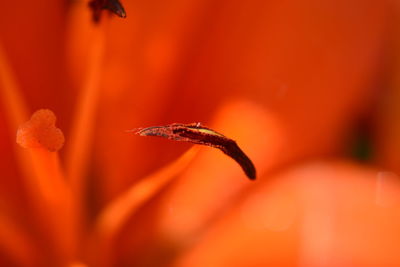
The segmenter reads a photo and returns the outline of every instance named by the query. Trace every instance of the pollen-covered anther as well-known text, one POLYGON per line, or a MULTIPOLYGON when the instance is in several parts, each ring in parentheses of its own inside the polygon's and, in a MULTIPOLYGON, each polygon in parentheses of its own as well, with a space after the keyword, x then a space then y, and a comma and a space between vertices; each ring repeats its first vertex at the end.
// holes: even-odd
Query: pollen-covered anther
POLYGON ((47 109, 40 109, 34 113, 31 117, 31 119, 20 126, 17 132, 17 136, 16 141, 19 145, 25 148, 42 148, 52 152, 59 151, 57 150, 61 149, 65 141, 64 136, 61 130, 55 126, 56 117, 52 111, 47 109))

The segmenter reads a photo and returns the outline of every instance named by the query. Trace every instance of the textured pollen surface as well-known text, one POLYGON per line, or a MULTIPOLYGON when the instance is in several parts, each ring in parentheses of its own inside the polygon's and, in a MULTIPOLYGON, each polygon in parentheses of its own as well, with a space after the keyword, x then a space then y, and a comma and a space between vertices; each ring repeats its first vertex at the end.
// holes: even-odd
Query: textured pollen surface
POLYGON ((65 141, 64 136, 61 130, 55 127, 56 117, 52 111, 46 109, 42 109, 37 111, 32 115, 31 119, 20 126, 17 132, 17 138, 16 140, 18 144, 25 148, 43 148, 52 152, 59 151, 57 150, 61 149, 65 141))

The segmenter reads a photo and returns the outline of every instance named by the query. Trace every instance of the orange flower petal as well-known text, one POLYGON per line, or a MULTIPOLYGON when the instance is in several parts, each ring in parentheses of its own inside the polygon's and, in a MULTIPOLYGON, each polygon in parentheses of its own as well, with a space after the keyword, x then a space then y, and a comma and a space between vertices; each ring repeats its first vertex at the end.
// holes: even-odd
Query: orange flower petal
POLYGON ((92 147, 93 140, 92 136, 94 132, 96 118, 96 114, 99 95, 100 83, 105 44, 103 28, 98 26, 94 31, 91 41, 86 74, 81 90, 79 93, 78 101, 73 122, 71 129, 71 135, 66 158, 66 163, 67 173, 77 197, 82 198, 83 191, 84 179, 88 164, 89 157, 92 147))
POLYGON ((2 105, 4 106, 7 113, 8 118, 11 130, 14 134, 16 130, 21 123, 27 119, 28 115, 27 107, 18 84, 17 84, 15 76, 9 64, 8 59, 5 54, 1 42, 0 45, 0 91, 3 101, 2 105))
MULTIPOLYGON (((259 183, 259 179, 250 182, 239 166, 231 159, 225 156, 222 152, 204 148, 196 159, 182 175, 159 197, 153 201, 152 205, 146 207, 141 216, 129 225, 127 231, 120 239, 120 257, 128 262, 122 261, 118 264, 137 265, 158 265, 172 257, 178 251, 187 245, 188 240, 195 239, 208 225, 213 220, 232 204, 238 193, 250 186, 255 186, 259 183)), ((250 102, 242 101, 232 101, 223 106, 216 116, 215 121, 211 124, 212 128, 225 134, 235 140, 253 161, 260 176, 272 165, 277 161, 282 160, 282 137, 280 125, 273 116, 262 108, 250 102)))
POLYGON ((24 181, 21 179, 15 178, 22 174, 18 170, 17 162, 12 155, 18 156, 21 161, 21 155, 15 152, 14 147, 15 133, 18 128, 18 126, 28 118, 28 114, 27 107, 18 84, 16 80, 15 75, 8 61, 8 57, 3 50, 2 43, 0 43, 0 97, 1 101, 0 116, 0 127, 5 130, 0 132, 0 150, 2 153, 0 163, 0 169, 2 170, 2 174, 0 177, 1 189, 6 189, 1 194, 3 201, 9 205, 20 203, 21 209, 26 209, 26 205, 23 204, 25 198, 22 185, 24 181), (12 199, 14 201, 8 201, 12 199))
MULTIPOLYGON (((163 235, 168 235, 175 239, 184 239, 202 229, 208 221, 218 214, 220 210, 227 206, 237 193, 249 186, 257 183, 259 181, 249 182, 246 176, 234 163, 219 152, 204 148, 196 161, 169 191, 161 201, 161 209, 159 223, 163 235)), ((240 101, 227 103, 216 115, 213 128, 235 139, 254 162, 258 173, 264 173, 267 168, 283 158, 281 153, 283 137, 280 126, 273 116, 260 107, 249 102, 240 101)))
POLYGON ((36 109, 45 105, 58 113, 56 114, 62 114, 62 118, 70 113, 61 107, 70 100, 71 90, 66 90, 69 86, 68 80, 65 76, 64 51, 64 34, 65 14, 68 5, 64 2, 60 1, 54 1, 40 0, 36 1, 24 0, 19 1, 2 1, 2 10, 7 10, 11 12, 3 12, 0 21, 0 30, 1 42, 11 62, 24 96, 29 100, 29 106, 36 109))
POLYGON ((141 180, 139 183, 135 184, 126 192, 120 195, 108 205, 105 208, 100 214, 95 225, 94 231, 93 244, 96 248, 93 257, 97 259, 98 263, 102 266, 107 266, 112 265, 113 250, 115 239, 120 230, 135 213, 141 207, 153 197, 187 167, 197 153, 198 148, 192 148, 179 158, 162 169, 141 180))
POLYGON ((371 103, 374 95, 367 85, 378 69, 386 23, 384 1, 351 0, 351 4, 344 0, 330 0, 323 3, 313 0, 303 2, 289 1, 235 1, 213 3, 201 1, 174 1, 170 2, 157 1, 152 4, 127 2, 127 12, 131 14, 126 20, 113 22, 110 26, 110 48, 106 61, 106 72, 103 85, 105 93, 100 110, 96 155, 101 167, 101 187, 107 199, 122 191, 131 181, 130 173, 135 173, 139 177, 176 155, 171 152, 156 159, 142 157, 143 151, 157 151, 160 145, 167 147, 172 146, 161 142, 153 146, 134 140, 118 131, 145 125, 160 125, 176 122, 208 121, 221 103, 231 96, 247 97, 279 115, 291 144, 286 156, 294 159, 337 152, 342 146, 346 127, 366 109, 366 103, 371 103), (117 162, 113 160, 117 155, 123 159, 117 162), (120 117, 114 114, 127 114, 120 117), (138 164, 132 165, 131 160, 138 164))
POLYGON ((18 225, 8 216, 3 215, 5 214, 0 214, 0 249, 6 252, 15 262, 24 266, 36 266, 38 262, 38 252, 35 246, 36 245, 31 239, 26 232, 18 225))
POLYGON ((375 120, 373 125, 374 141, 374 145, 375 159, 378 164, 394 171, 400 172, 400 116, 400 32, 399 28, 400 22, 400 4, 396 2, 391 2, 393 11, 396 15, 391 17, 393 25, 390 33, 392 33, 389 53, 391 54, 389 65, 390 67, 385 75, 388 79, 388 81, 383 87, 381 91, 381 95, 376 108, 375 120))
MULTIPOLYGON (((96 141, 95 161, 99 162, 99 180, 100 188, 104 197, 103 203, 107 202, 121 192, 135 179, 141 178, 161 167, 180 155, 188 147, 172 145, 167 142, 145 141, 125 133, 127 129, 149 125, 165 124, 177 121, 177 117, 170 116, 172 107, 170 103, 171 98, 176 97, 175 91, 178 87, 180 72, 185 69, 188 60, 187 55, 192 48, 192 43, 197 41, 196 31, 192 31, 193 26, 203 22, 203 12, 198 12, 208 5, 203 1, 194 1, 157 1, 152 3, 144 2, 124 1, 123 3, 128 15, 124 20, 112 20, 108 29, 109 50, 107 52, 102 87, 104 94, 102 98, 98 117, 99 125, 96 141), (167 153, 160 153, 158 157, 142 157, 146 153, 157 153, 162 147, 169 148, 167 153), (121 159, 116 162, 115 157, 121 159)), ((205 121, 205 117, 201 118, 193 117, 188 121, 197 120, 205 121)))
POLYGON ((400 257, 397 251, 400 217, 398 211, 400 207, 400 184, 397 176, 375 170, 367 170, 351 164, 330 162, 316 162, 293 168, 267 180, 258 187, 251 191, 237 203, 234 208, 217 222, 188 253, 183 255, 176 266, 293 266, 358 266, 373 265, 380 266, 399 265, 400 257))
POLYGON ((88 265, 84 263, 80 262, 74 262, 70 264, 69 263, 68 267, 88 267, 88 265))
POLYGON ((389 91, 384 93, 377 114, 375 123, 374 134, 375 139, 374 142, 374 160, 380 165, 395 171, 400 172, 400 120, 400 80, 394 83, 389 91))

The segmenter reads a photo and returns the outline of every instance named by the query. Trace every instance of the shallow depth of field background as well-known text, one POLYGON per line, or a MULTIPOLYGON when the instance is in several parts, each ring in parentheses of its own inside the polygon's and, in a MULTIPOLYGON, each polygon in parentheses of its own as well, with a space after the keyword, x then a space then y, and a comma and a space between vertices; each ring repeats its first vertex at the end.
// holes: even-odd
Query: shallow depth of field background
MULTIPOLYGON (((58 152, 64 169, 70 142, 74 137, 74 121, 82 114, 79 106, 90 66, 93 32, 104 31, 104 54, 99 64, 101 72, 97 90, 87 102, 93 105, 87 142, 74 150, 85 157, 81 174, 86 189, 81 205, 87 219, 83 228, 89 233, 101 211, 130 188, 182 155, 191 145, 155 138, 143 138, 127 133, 128 129, 179 122, 184 123, 200 122, 234 139, 256 165, 258 176, 255 182, 248 181, 238 165, 219 151, 202 147, 189 165, 158 191, 124 222, 107 250, 110 255, 110 266, 400 266, 400 121, 400 2, 393 0, 173 0, 167 1, 121 0, 128 18, 122 19, 104 12, 100 25, 94 26, 86 2, 61 0, 12 1, 0 0, 0 46, 18 85, 29 114, 40 108, 49 108, 57 115, 57 125, 65 135, 65 147, 58 152)), ((30 266, 29 259, 19 260, 24 246, 35 247, 35 264, 43 266, 51 242, 42 240, 29 204, 30 198, 18 157, 20 148, 15 142, 16 127, 10 122, 10 102, 1 89, 7 86, 0 70, 0 237, 0 266, 30 266), (10 237, 10 225, 20 228, 31 244, 10 237)), ((94 259, 101 253, 83 241, 74 257, 87 266, 103 266, 94 259)), ((90 235, 82 234, 80 241, 90 235)))

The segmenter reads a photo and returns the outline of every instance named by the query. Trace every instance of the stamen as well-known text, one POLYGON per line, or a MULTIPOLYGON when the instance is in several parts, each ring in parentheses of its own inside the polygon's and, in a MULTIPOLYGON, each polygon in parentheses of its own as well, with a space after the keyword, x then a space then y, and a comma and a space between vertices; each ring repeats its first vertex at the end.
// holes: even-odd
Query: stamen
POLYGON ((200 126, 200 123, 184 124, 175 123, 165 126, 155 126, 142 129, 134 132, 136 134, 142 136, 156 136, 178 141, 190 142, 196 144, 206 145, 220 149, 224 153, 236 161, 242 168, 248 177, 248 178, 252 180, 256 178, 256 170, 253 163, 248 157, 240 148, 235 141, 207 127, 200 126))
POLYGON ((162 169, 144 178, 138 183, 134 185, 126 192, 122 194, 108 205, 98 217, 94 232, 94 245, 98 246, 100 251, 97 251, 96 255, 103 257, 102 262, 108 263, 111 259, 110 250, 113 240, 123 226, 131 216, 137 212, 139 208, 156 194, 178 175, 188 166, 199 150, 197 147, 193 147, 179 158, 162 169))

